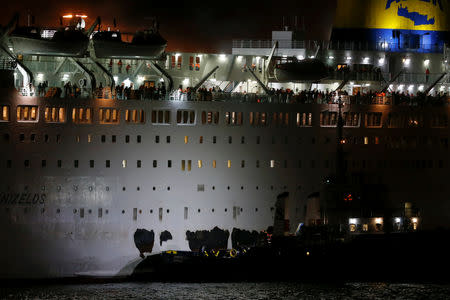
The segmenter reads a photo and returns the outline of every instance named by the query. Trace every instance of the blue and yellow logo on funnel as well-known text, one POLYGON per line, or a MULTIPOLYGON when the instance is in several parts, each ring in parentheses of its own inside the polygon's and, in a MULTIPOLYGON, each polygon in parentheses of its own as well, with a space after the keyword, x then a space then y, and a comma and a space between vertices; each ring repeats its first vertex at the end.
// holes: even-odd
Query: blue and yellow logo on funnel
POLYGON ((339 28, 366 28, 416 30, 439 31, 448 31, 448 0, 339 0, 336 15, 335 26, 339 28))

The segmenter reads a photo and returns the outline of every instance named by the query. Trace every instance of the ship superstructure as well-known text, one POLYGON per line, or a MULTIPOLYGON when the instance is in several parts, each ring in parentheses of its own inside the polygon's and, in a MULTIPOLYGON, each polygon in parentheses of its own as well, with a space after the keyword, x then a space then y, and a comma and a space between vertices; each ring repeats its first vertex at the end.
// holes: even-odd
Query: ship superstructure
MULTIPOLYGON (((277 234, 294 233, 299 224, 339 224, 351 233, 416 230, 448 226, 449 188, 445 181, 449 166, 449 126, 447 45, 439 44, 435 50, 389 48, 384 44, 341 41, 318 42, 296 41, 294 30, 285 29, 275 32, 271 41, 233 41, 233 54, 155 52, 155 56, 129 58, 130 54, 98 58, 92 39, 84 56, 47 56, 24 54, 4 38, 3 59, 0 132, 2 150, 0 196, 3 250, 0 261, 0 277, 68 277, 80 275, 113 276, 130 274, 141 260, 140 256, 167 250, 200 250, 202 246, 217 247, 251 246, 258 234, 272 226, 277 234), (295 64, 302 73, 289 82, 281 82, 275 73, 287 63, 295 64), (308 77, 308 68, 316 63, 327 67, 327 78, 308 77)), ((162 38, 148 38, 161 47, 165 45, 162 38)))

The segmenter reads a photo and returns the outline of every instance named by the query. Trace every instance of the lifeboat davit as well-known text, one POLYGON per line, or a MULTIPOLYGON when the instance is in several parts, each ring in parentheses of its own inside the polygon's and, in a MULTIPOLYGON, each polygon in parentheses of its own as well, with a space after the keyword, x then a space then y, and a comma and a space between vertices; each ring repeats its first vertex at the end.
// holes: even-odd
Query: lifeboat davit
POLYGON ((80 57, 85 54, 88 46, 89 40, 88 36, 81 30, 74 28, 67 27, 56 31, 52 38, 43 38, 41 35, 41 29, 37 27, 18 27, 13 31, 12 31, 9 37, 14 52, 18 54, 32 55, 49 56, 80 57))
POLYGON ((164 52, 167 45, 167 42, 157 31, 151 30, 137 32, 134 36, 131 42, 126 42, 122 41, 121 33, 117 31, 105 31, 97 32, 93 37, 93 43, 95 54, 97 58, 126 59, 152 59, 159 58, 164 52))

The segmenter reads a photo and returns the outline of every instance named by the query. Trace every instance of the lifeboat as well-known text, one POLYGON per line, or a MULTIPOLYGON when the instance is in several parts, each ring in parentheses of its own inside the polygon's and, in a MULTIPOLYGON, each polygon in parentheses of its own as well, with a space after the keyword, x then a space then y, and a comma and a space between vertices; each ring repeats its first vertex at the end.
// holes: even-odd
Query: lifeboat
POLYGON ((56 31, 52 38, 43 38, 41 35, 41 29, 37 27, 18 27, 13 31, 12 31, 9 37, 14 52, 18 54, 33 55, 50 56, 79 57, 84 55, 88 47, 89 39, 87 35, 81 30, 74 28, 67 27, 56 31))
POLYGON ((126 42, 122 41, 121 33, 117 31, 105 31, 97 32, 93 37, 93 43, 95 54, 97 58, 126 59, 152 59, 159 58, 164 52, 168 42, 155 30, 149 30, 137 32, 133 37, 132 42, 126 42))
POLYGON ((290 61, 276 65, 274 71, 275 79, 279 82, 317 82, 327 77, 328 75, 328 70, 324 63, 317 59, 307 59, 299 61, 296 60, 290 61))

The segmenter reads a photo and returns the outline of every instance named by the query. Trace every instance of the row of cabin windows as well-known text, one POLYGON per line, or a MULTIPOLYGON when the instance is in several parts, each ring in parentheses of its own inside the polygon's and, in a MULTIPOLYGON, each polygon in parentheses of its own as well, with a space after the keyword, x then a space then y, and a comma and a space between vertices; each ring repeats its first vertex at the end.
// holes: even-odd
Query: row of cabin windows
MULTIPOLYGON (((85 208, 78 209, 73 209, 72 211, 74 215, 79 215, 80 218, 85 218, 86 213, 90 215, 95 212, 91 209, 86 209, 85 213, 85 208)), ((184 207, 183 219, 187 220, 192 212, 196 210, 196 212, 200 214, 202 210, 201 208, 193 209, 195 208, 184 207)), ((108 209, 98 208, 97 211, 97 218, 103 218, 103 215, 113 214, 113 212, 108 209)), ((132 212, 131 217, 133 221, 137 221, 139 215, 143 213, 142 209, 133 208, 132 212)), ((233 206, 233 219, 237 219, 237 218, 243 211, 242 207, 233 206)), ((158 217, 159 221, 163 221, 164 210, 161 206, 158 210, 158 217)), ((26 207, 22 209, 24 214, 29 213, 29 209, 26 207)), ((55 210, 57 215, 62 213, 62 209, 58 208, 55 210)), ((126 209, 119 210, 123 216, 126 214, 126 209)), ((45 208, 41 208, 41 214, 45 214, 46 210, 45 208)), ((148 214, 153 214, 155 210, 150 209, 148 214)), ((165 211, 166 215, 170 213, 170 209, 166 209, 165 211)), ((258 213, 259 209, 254 207, 254 212, 258 213)), ((211 213, 215 213, 215 208, 211 208, 211 213)), ((271 206, 270 210, 272 213, 275 209, 271 206)), ((228 208, 224 208, 224 212, 226 213, 228 212, 228 208)), ((5 208, 5 212, 9 212, 9 208, 5 208)), ((203 209, 203 213, 206 211, 203 209)))
MULTIPOLYGON (((170 58, 170 69, 176 69, 181 70, 182 66, 183 58, 181 55, 171 55, 170 58)), ((190 56, 189 59, 189 70, 194 71, 199 71, 200 69, 200 56, 190 56)), ((169 65, 167 65, 167 68, 169 68, 169 65)))
MULTIPOLYGON (((341 142, 342 144, 355 145, 377 145, 384 144, 386 147, 395 149, 398 148, 415 148, 419 146, 439 146, 448 149, 449 141, 448 137, 432 137, 426 136, 422 137, 412 136, 387 136, 382 138, 378 136, 353 136, 343 138, 341 142)), ((272 136, 271 140, 271 144, 275 144, 279 141, 284 144, 289 144, 289 136, 279 137, 272 136)), ((101 143, 109 142, 113 143, 117 142, 117 135, 111 135, 110 138, 105 135, 101 135, 100 138, 101 143)), ((94 136, 91 134, 87 134, 87 143, 94 143, 94 136)), ((323 144, 330 144, 332 140, 330 137, 323 137, 323 144)), ((37 142, 37 135, 32 133, 29 138, 31 142, 37 142)), ((48 134, 43 134, 43 142, 48 143, 50 142, 50 138, 48 134)), ((6 132, 3 136, 3 140, 6 142, 10 142, 10 135, 6 132)), ((125 135, 124 138, 125 143, 131 143, 131 135, 125 135)), ((231 144, 233 143, 233 136, 228 136, 225 140, 226 143, 231 144)), ((246 144, 247 141, 245 136, 241 136, 239 140, 240 144, 246 144)), ((56 139, 56 143, 62 143, 62 137, 58 133, 55 137, 56 139)), ((19 137, 19 142, 25 142, 25 134, 21 133, 19 137)), ((142 143, 142 135, 136 135, 136 143, 142 143)), ((205 140, 203 136, 200 136, 198 140, 198 144, 203 144, 205 140)), ((160 136, 156 135, 154 140, 156 144, 161 142, 160 136)), ((215 144, 217 143, 217 136, 213 136, 211 140, 207 140, 215 144)), ((81 136, 75 136, 75 143, 81 143, 81 136)), ((165 143, 171 143, 171 136, 165 136, 165 143)), ((189 136, 184 136, 184 143, 188 144, 190 140, 189 136)), ((256 136, 256 144, 261 144, 261 136, 256 136)), ((297 140, 297 144, 302 144, 303 140, 300 136, 297 140)), ((311 138, 311 144, 316 144, 316 138, 311 138)))
MULTIPOLYGON (((411 160, 344 160, 344 168, 362 169, 383 168, 415 168, 419 169, 430 168, 444 168, 444 160, 417 160, 413 159, 411 160)), ((190 172, 195 167, 199 169, 207 167, 217 168, 218 164, 216 160, 209 162, 201 160, 194 161, 192 160, 181 160, 180 166, 180 170, 190 172)), ((301 168, 305 167, 314 168, 318 167, 329 168, 334 168, 334 161, 330 160, 324 160, 322 166, 318 165, 316 160, 305 161, 299 160, 291 163, 293 168, 301 168)), ((288 160, 279 161, 277 160, 263 161, 257 160, 253 163, 256 168, 289 168, 288 160)), ((245 160, 236 162, 236 167, 241 168, 246 168, 247 164, 245 160)), ((231 160, 227 160, 221 164, 227 168, 232 168, 233 165, 231 160)), ((84 165, 94 169, 96 165, 94 160, 90 160, 84 165)), ((130 167, 127 160, 122 160, 120 164, 121 169, 130 167)), ((25 168, 32 168, 31 160, 24 160, 23 164, 25 168)), ((79 160, 73 160, 73 168, 78 168, 82 167, 79 160)), ((56 160, 56 168, 63 168, 63 160, 56 160)), ((42 168, 48 167, 48 160, 41 160, 40 164, 42 168)), ((143 168, 143 164, 142 160, 136 160, 136 168, 143 168)), ((12 160, 6 160, 6 168, 12 168, 13 164, 12 160)), ((112 168, 111 160, 105 160, 105 168, 112 168)), ((158 168, 158 161, 153 159, 151 166, 153 168, 158 168)), ((167 160, 167 168, 172 168, 173 164, 172 160, 167 160)))
MULTIPOLYGON (((278 127, 289 127, 291 114, 287 112, 275 112, 271 113, 261 112, 249 112, 249 124, 252 126, 259 126, 263 127, 271 124, 278 127)), ((392 128, 425 127, 424 115, 419 113, 388 113, 387 125, 392 128)), ((25 122, 36 122, 38 119, 38 106, 28 105, 17 106, 17 120, 25 122)), ((46 107, 44 113, 44 118, 45 122, 54 123, 62 123, 66 122, 66 109, 63 107, 46 107)), ((120 124, 120 110, 113 108, 99 108, 99 124, 120 124)), ((74 123, 81 124, 91 124, 93 120, 93 108, 72 108, 72 119, 74 123)), ((125 112, 125 123, 143 124, 146 122, 145 111, 141 109, 127 109, 125 112)), ((151 110, 151 120, 152 124, 171 124, 171 110, 151 110)), ((192 125, 196 124, 196 112, 193 110, 177 110, 176 115, 176 123, 192 125)), ((224 112, 224 122, 228 125, 236 125, 240 126, 244 124, 244 112, 224 112)), ((347 127, 360 127, 361 113, 351 112, 343 112, 343 125, 347 127)), ((338 112, 325 111, 320 113, 320 126, 336 126, 338 119, 338 112)), ((365 114, 365 127, 381 127, 382 112, 369 112, 365 114)), ((312 113, 299 113, 294 113, 294 122, 297 127, 312 126, 312 113)), ((448 116, 443 114, 432 114, 430 117, 430 126, 436 128, 444 128, 448 127, 448 116)), ((201 124, 219 124, 219 111, 201 111, 201 124)), ((9 121, 10 109, 8 105, 0 106, 2 112, 0 121, 9 121)))

